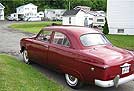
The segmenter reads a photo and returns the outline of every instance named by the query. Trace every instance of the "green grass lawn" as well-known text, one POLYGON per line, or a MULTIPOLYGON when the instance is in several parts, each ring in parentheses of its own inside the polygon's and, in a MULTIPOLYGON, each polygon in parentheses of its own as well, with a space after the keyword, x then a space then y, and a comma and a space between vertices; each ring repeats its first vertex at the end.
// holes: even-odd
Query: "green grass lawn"
POLYGON ((66 89, 65 89, 61 86, 55 82, 50 80, 47 79, 49 78, 47 78, 41 73, 32 67, 33 66, 27 65, 18 60, 13 57, 9 56, 5 54, 0 54, 0 91, 66 91, 66 89))
POLYGON ((108 38, 113 44, 113 45, 123 48, 131 50, 134 50, 134 35, 106 35, 108 38))
MULTIPOLYGON (((106 35, 111 42, 116 46, 123 48, 130 49, 130 50, 134 50, 134 35, 106 35)), ((9 27, 13 28, 27 32, 36 33, 38 33, 41 28, 52 24, 53 22, 31 22, 29 23, 14 24, 9 27)), ((61 22, 55 22, 56 23, 61 24, 61 22)))
POLYGON ((10 26, 8 27, 12 28, 22 31, 32 33, 37 33, 44 27, 52 25, 52 23, 61 24, 61 22, 59 21, 54 22, 52 21, 46 21, 42 22, 33 22, 21 23, 17 24, 19 23, 13 24, 10 26))

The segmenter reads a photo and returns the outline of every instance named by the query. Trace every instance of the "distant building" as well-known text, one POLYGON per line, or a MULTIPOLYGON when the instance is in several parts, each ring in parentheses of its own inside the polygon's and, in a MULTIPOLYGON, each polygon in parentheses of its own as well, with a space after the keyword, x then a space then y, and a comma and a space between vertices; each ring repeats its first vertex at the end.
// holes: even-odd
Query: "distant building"
POLYGON ((66 10, 67 9, 45 9, 45 18, 51 20, 62 20, 62 16, 63 14, 66 10))
POLYGON ((18 18, 23 19, 26 21, 29 21, 27 20, 33 17, 36 17, 37 15, 37 6, 31 3, 28 4, 24 5, 23 5, 19 7, 16 8, 16 11, 18 12, 16 12, 18 16, 18 18))
POLYGON ((0 2, 0 20, 4 20, 4 8, 5 8, 0 2))
POLYGON ((18 20, 31 21, 41 21, 41 18, 44 17, 44 13, 43 12, 39 12, 38 14, 37 9, 39 7, 31 3, 25 5, 23 5, 19 7, 16 8, 16 13, 14 13, 10 14, 11 19, 14 20, 18 20))
POLYGON ((134 35, 134 0, 107 0, 107 17, 109 29, 109 33, 112 34, 121 34, 130 35, 134 35))
POLYGON ((63 15, 63 19, 62 24, 65 25, 75 25, 88 27, 97 26, 104 26, 105 22, 105 12, 103 11, 93 11, 89 10, 92 8, 85 6, 79 6, 75 7, 75 8, 71 10, 67 10, 63 15))

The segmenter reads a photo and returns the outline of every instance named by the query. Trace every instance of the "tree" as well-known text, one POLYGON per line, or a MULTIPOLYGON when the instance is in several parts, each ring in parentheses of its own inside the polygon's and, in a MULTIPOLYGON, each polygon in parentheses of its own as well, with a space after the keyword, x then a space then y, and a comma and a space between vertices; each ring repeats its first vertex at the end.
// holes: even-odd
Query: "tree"
POLYGON ((70 1, 70 9, 72 9, 77 6, 88 6, 92 8, 92 10, 102 10, 106 11, 106 0, 5 0, 0 0, 0 4, 1 2, 5 7, 5 14, 6 16, 12 13, 15 13, 16 11, 16 7, 18 7, 25 4, 32 3, 38 6, 38 11, 44 11, 46 9, 52 8, 65 9, 69 9, 69 1, 70 1))
POLYGON ((107 19, 105 19, 106 21, 104 26, 103 31, 104 34, 108 34, 109 33, 108 22, 107 24, 107 19))

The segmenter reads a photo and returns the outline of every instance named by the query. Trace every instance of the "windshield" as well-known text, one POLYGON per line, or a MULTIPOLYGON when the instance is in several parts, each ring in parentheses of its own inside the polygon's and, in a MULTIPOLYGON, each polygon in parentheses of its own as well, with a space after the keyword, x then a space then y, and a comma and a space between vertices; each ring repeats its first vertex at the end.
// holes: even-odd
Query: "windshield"
POLYGON ((80 40, 84 47, 85 46, 98 45, 110 44, 110 43, 106 37, 104 35, 100 34, 85 34, 81 36, 80 39, 80 40))

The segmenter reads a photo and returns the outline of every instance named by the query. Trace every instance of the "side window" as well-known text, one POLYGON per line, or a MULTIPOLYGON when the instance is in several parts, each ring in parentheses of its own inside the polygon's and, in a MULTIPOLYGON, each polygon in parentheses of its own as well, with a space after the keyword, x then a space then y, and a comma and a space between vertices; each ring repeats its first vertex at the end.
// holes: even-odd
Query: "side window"
POLYGON ((53 43, 56 44, 67 46, 70 46, 70 43, 68 39, 64 34, 57 32, 56 31, 54 36, 53 43))
POLYGON ((37 40, 44 42, 49 42, 51 37, 52 31, 43 30, 39 35, 38 34, 37 40))

